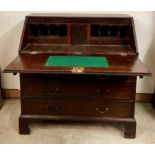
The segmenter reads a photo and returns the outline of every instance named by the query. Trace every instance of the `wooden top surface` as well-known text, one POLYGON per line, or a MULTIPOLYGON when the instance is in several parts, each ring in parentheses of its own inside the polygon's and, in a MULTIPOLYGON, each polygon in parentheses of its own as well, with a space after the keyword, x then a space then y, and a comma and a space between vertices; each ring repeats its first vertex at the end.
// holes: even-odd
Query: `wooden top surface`
POLYGON ((101 17, 106 18, 130 18, 132 17, 126 14, 106 14, 92 13, 94 14, 88 13, 33 13, 27 16, 28 17, 76 17, 74 18, 78 17, 87 18, 87 17, 91 18, 95 18, 93 17, 98 18, 96 17, 103 18, 101 17))
MULTIPOLYGON (((106 55, 107 60, 109 64, 109 68, 84 68, 84 71, 81 73, 79 74, 94 74, 113 75, 130 75, 137 76, 150 75, 150 73, 148 70, 138 58, 139 57, 132 57, 132 58, 128 56, 110 55, 106 55)), ((48 54, 33 54, 35 55, 29 54, 23 54, 19 56, 18 56, 8 65, 4 71, 4 72, 9 73, 48 73, 67 74, 72 74, 72 71, 73 67, 47 67, 46 68, 45 63, 48 57, 52 55, 52 53, 48 54)))

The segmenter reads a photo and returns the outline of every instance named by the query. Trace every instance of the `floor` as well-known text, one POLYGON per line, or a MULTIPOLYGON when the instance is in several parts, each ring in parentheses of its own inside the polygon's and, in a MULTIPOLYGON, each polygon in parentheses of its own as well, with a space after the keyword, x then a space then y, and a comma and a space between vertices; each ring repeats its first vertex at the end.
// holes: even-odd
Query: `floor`
POLYGON ((70 144, 74 143, 75 144, 84 144, 88 143, 95 144, 101 143, 99 144, 109 143, 107 144, 114 143, 155 143, 155 111, 149 103, 136 103, 136 110, 135 115, 137 122, 137 134, 136 139, 124 139, 122 129, 115 126, 104 125, 98 124, 72 124, 50 124, 46 122, 31 125, 31 135, 18 135, 18 117, 20 113, 20 100, 16 99, 4 100, 4 105, 0 112, 0 143, 31 143, 29 144, 36 143, 53 143, 62 144, 66 143, 70 144))

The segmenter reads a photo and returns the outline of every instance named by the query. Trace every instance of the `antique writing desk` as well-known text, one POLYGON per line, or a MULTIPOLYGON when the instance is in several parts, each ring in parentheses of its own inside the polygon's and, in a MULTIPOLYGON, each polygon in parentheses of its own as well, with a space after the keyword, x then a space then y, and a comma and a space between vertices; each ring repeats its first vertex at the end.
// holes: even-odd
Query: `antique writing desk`
POLYGON ((149 72, 139 59, 136 45, 135 32, 133 18, 126 15, 100 15, 96 17, 90 15, 81 17, 78 16, 41 14, 32 14, 26 17, 19 50, 19 55, 6 67, 5 72, 10 73, 20 73, 21 97, 21 114, 19 118, 19 130, 20 134, 30 134, 29 124, 37 120, 75 121, 98 122, 115 123, 124 127, 124 136, 128 138, 134 138, 136 131, 136 123, 134 115, 136 88, 136 77, 139 76, 149 75, 149 72), (54 59, 58 57, 58 61, 54 59))

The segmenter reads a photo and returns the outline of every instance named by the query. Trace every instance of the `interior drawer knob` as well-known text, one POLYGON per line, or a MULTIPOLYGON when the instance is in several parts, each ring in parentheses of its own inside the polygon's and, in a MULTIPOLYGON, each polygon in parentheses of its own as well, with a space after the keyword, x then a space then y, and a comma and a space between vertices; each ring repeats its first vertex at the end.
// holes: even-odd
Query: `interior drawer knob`
POLYGON ((101 114, 103 114, 109 111, 111 109, 107 108, 103 109, 98 107, 96 107, 96 111, 101 114))
POLYGON ((60 90, 57 88, 54 89, 50 90, 52 89, 48 89, 48 94, 54 95, 55 94, 60 90))

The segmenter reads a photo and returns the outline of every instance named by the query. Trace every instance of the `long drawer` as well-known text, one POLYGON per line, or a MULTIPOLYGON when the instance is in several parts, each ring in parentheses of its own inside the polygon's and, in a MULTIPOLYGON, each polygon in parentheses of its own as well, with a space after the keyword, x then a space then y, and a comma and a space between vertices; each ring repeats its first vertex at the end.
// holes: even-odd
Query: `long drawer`
POLYGON ((93 75, 77 74, 38 74, 40 73, 32 74, 27 74, 24 73, 20 74, 21 81, 22 80, 46 80, 44 81, 49 80, 59 80, 64 81, 62 80, 67 80, 82 81, 80 80, 87 81, 94 81, 105 82, 103 81, 108 82, 114 82, 121 83, 119 82, 123 83, 121 82, 130 83, 134 83, 136 79, 136 77, 134 76, 118 76, 102 75, 93 75))
POLYGON ((63 98, 83 98, 87 99, 92 98, 121 99, 134 99, 135 91, 135 83, 126 83, 122 81, 122 83, 114 82, 107 82, 91 81, 79 80, 81 81, 67 80, 47 80, 45 81, 40 79, 38 80, 31 79, 27 80, 21 80, 21 85, 22 91, 21 93, 22 97, 36 97, 63 98))
POLYGON ((120 118, 132 117, 133 107, 133 102, 132 102, 129 100, 82 100, 67 100, 69 99, 64 100, 38 99, 23 99, 22 102, 22 114, 35 115, 49 115, 75 116, 88 116, 103 117, 101 116, 108 117, 122 117, 120 118))

